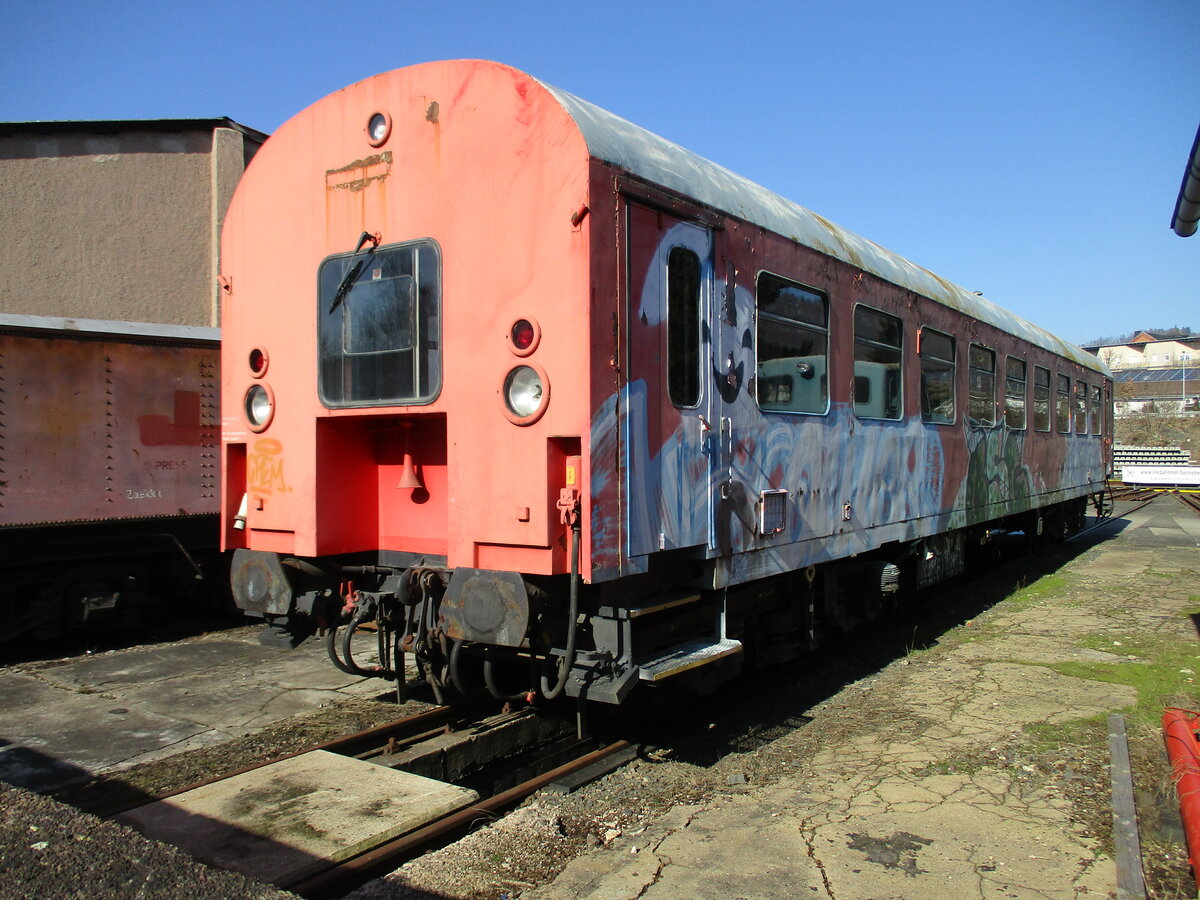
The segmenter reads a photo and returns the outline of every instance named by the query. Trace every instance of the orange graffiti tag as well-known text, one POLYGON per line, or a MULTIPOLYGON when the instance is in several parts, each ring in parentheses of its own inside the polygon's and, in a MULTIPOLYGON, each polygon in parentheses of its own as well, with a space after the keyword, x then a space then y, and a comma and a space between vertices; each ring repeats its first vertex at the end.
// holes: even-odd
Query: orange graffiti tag
POLYGON ((284 475, 284 461, 282 457, 283 445, 276 439, 264 438, 254 442, 253 451, 248 457, 247 476, 248 489, 252 492, 269 494, 277 491, 282 493, 289 491, 284 475))

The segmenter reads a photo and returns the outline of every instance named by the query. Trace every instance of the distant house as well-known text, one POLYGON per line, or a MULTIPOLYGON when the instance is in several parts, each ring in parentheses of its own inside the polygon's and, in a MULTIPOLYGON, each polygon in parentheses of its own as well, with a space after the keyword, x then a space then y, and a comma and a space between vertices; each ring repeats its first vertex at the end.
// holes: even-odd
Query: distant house
POLYGON ((1141 330, 1123 343, 1085 346, 1085 350, 1094 354, 1108 364, 1114 375, 1117 414, 1151 408, 1163 412, 1200 412, 1200 333, 1181 336, 1141 330))
POLYGON ((217 286, 219 229, 237 181, 266 135, 225 118, 211 119, 0 123, 0 313, 57 317, 136 321, 176 325, 215 326, 219 324, 217 286))

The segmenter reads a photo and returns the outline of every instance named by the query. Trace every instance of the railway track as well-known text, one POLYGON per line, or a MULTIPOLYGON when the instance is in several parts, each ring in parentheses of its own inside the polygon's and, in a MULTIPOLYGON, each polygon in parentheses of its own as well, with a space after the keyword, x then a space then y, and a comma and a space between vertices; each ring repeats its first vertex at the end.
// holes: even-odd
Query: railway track
POLYGON ((1171 492, 1177 499, 1194 512, 1200 513, 1200 494, 1192 492, 1178 491, 1171 492))
MULTIPOLYGON (((339 897, 367 880, 387 872, 428 849, 465 834, 472 826, 495 818, 550 784, 565 793, 619 766, 634 756, 638 749, 626 740, 606 743, 577 735, 576 724, 547 715, 534 707, 488 716, 483 706, 462 707, 437 706, 413 716, 229 772, 156 797, 148 803, 130 803, 107 814, 132 825, 150 837, 177 843, 186 853, 205 845, 205 838, 192 830, 206 827, 202 817, 190 816, 188 843, 172 840, 170 830, 155 834, 155 816, 142 813, 162 803, 257 771, 268 784, 274 776, 263 771, 319 750, 474 790, 481 799, 436 817, 397 837, 386 837, 355 850, 348 858, 323 860, 295 874, 269 878, 275 885, 311 899, 339 897)), ((213 827, 236 833, 245 838, 248 847, 263 840, 250 826, 224 820, 213 827)), ((194 853, 201 861, 220 864, 201 853, 194 853)), ((264 878, 261 872, 246 869, 244 873, 264 878)))
POLYGON ((1200 513, 1200 493, 1184 489, 1164 487, 1160 488, 1125 484, 1120 482, 1111 482, 1108 494, 1113 502, 1132 502, 1140 504, 1133 509, 1139 509, 1161 494, 1171 494, 1187 507, 1193 511, 1200 513))

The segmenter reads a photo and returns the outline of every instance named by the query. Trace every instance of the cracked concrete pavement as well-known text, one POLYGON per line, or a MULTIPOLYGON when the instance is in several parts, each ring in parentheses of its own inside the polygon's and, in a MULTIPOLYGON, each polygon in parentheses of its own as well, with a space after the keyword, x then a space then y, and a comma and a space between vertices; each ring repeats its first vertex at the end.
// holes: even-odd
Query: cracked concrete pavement
POLYGON ((878 727, 825 747, 780 779, 695 806, 677 806, 642 832, 576 858, 552 884, 521 894, 527 900, 673 900, 677 898, 767 900, 783 897, 858 898, 1071 898, 1116 896, 1116 868, 1095 839, 1071 818, 1071 804, 1049 779, 1018 780, 1012 768, 986 762, 999 746, 1021 740, 1025 726, 1082 719, 1132 706, 1136 699, 1134 688, 1062 675, 1047 665, 1067 661, 1137 665, 1137 658, 1082 646, 1085 636, 1116 625, 1151 633, 1187 633, 1186 607, 1195 605, 1200 557, 1200 520, 1168 499, 1162 499, 1121 524, 1106 525, 1114 533, 1060 569, 1067 587, 1031 604, 1001 604, 945 647, 891 664, 868 686, 851 686, 880 700, 878 727), (1150 574, 1158 578, 1155 592, 1140 586, 1150 574), (974 760, 959 768, 946 761, 974 760))
POLYGON ((0 780, 41 792, 252 732, 348 697, 372 697, 381 693, 381 681, 348 676, 330 665, 321 641, 308 642, 290 653, 259 645, 257 636, 262 626, 249 626, 174 643, 48 662, 22 664, 0 669, 0 780))

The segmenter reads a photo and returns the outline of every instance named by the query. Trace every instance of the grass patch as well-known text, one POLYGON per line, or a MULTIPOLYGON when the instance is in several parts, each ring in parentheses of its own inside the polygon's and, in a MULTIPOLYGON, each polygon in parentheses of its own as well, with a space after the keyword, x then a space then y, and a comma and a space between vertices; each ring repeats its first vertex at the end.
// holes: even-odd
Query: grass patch
POLYGON ((1056 572, 1044 575, 1033 582, 1019 589, 1003 601, 1007 609, 1014 610, 1022 609, 1032 605, 1044 599, 1048 596, 1062 592, 1067 586, 1068 580, 1065 575, 1056 572))
POLYGON ((1165 706, 1196 707, 1200 702, 1200 649, 1195 641, 1186 638, 1137 636, 1121 639, 1105 634, 1092 634, 1080 642, 1083 647, 1136 658, 1112 662, 1093 662, 1071 661, 1053 664, 1049 667, 1064 675, 1132 687, 1137 691, 1137 704, 1128 713, 1129 718, 1147 725, 1158 726, 1165 706))
POLYGON ((1076 748, 1102 746, 1107 753, 1107 712, 1085 718, 1059 723, 1037 723, 1026 725, 1024 731, 1029 738, 1031 751, 1039 754, 1055 752, 1064 752, 1068 748, 1076 748))

